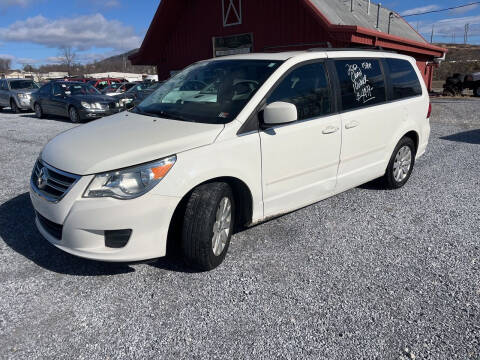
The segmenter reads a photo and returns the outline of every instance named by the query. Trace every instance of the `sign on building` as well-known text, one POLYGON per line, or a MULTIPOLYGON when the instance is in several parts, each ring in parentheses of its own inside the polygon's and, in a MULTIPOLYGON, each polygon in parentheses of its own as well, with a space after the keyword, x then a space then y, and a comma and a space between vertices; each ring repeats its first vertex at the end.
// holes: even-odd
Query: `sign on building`
POLYGON ((218 57, 231 55, 251 53, 253 49, 253 36, 252 32, 247 34, 235 35, 231 36, 217 37, 213 37, 213 43, 214 57, 218 57))

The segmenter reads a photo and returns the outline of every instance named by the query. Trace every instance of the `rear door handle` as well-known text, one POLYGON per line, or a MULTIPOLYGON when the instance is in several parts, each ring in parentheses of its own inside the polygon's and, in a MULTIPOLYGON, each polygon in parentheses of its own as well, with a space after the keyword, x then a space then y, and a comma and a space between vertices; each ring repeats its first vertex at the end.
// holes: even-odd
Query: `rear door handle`
POLYGON ((359 124, 357 121, 352 121, 350 122, 346 124, 345 123, 345 128, 347 129, 351 129, 356 127, 360 125, 359 124))
POLYGON ((323 130, 322 133, 325 134, 331 134, 336 132, 340 129, 338 127, 330 126, 329 126, 323 130))

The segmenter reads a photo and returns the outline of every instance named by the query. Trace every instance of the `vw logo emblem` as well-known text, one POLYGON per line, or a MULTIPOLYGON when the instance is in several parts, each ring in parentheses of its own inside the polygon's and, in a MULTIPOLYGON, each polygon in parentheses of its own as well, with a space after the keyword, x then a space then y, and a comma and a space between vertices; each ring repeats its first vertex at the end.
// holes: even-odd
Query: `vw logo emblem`
POLYGON ((48 175, 48 171, 45 167, 41 169, 37 179, 37 187, 40 189, 44 189, 47 185, 48 175))

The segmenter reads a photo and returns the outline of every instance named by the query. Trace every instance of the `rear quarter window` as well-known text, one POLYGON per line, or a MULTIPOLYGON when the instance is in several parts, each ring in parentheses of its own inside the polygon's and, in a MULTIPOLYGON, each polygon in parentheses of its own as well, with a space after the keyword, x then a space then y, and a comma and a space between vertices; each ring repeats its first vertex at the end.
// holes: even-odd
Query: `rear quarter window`
POLYGON ((375 59, 350 59, 348 60, 336 60, 335 65, 341 89, 342 106, 343 110, 351 110, 386 102, 385 81, 379 61, 375 59))
POLYGON ((392 90, 390 97, 390 100, 398 100, 410 97, 418 96, 422 95, 422 88, 418 77, 411 63, 405 60, 399 59, 386 59, 386 63, 389 69, 390 79, 392 90))

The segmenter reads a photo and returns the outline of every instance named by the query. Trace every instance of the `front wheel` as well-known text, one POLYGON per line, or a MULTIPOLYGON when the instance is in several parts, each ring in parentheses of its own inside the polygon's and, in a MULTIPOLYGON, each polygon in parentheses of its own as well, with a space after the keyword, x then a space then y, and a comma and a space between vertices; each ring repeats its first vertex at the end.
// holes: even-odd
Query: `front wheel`
POLYGON ((397 145, 392 155, 385 174, 383 180, 387 188, 392 189, 397 189, 402 187, 406 184, 410 177, 415 163, 416 150, 415 145, 412 139, 408 137, 403 137, 397 145))
POLYGON ((72 123, 76 123, 80 122, 80 117, 76 108, 72 106, 69 110, 69 116, 70 120, 72 123))
POLYGON ((11 110, 16 114, 20 113, 20 110, 15 101, 15 100, 12 99, 11 102, 11 110))
POLYGON ((37 118, 41 119, 45 116, 44 115, 42 108, 40 104, 36 103, 34 106, 35 114, 37 118))
POLYGON ((182 231, 182 250, 188 264, 199 270, 204 271, 212 270, 222 263, 227 253, 234 227, 235 205, 233 194, 229 185, 225 183, 207 183, 194 189, 187 203, 185 213, 182 231))

